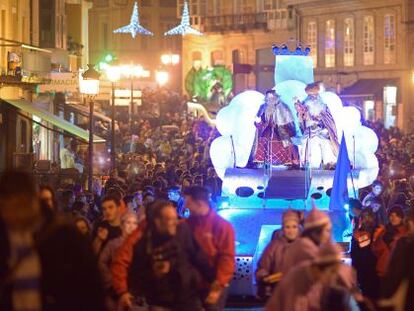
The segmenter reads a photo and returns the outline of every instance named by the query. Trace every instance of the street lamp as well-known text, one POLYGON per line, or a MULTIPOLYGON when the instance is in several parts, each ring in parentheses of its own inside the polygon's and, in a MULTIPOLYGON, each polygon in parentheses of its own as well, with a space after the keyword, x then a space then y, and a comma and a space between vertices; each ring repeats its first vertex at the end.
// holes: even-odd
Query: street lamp
POLYGON ((161 63, 164 65, 170 65, 174 66, 178 64, 180 61, 180 56, 177 54, 165 54, 161 55, 161 63))
POLYGON ((88 69, 82 74, 82 78, 80 81, 80 91, 84 96, 85 103, 87 98, 89 102, 90 113, 89 111, 90 118, 89 123, 89 134, 88 157, 89 161, 88 174, 88 191, 92 192, 93 176, 93 125, 94 103, 94 98, 98 95, 99 91, 99 82, 100 74, 95 70, 93 65, 88 64, 88 69))
POLYGON ((121 75, 121 71, 120 67, 115 66, 111 66, 106 69, 106 75, 108 79, 111 83, 111 96, 112 100, 111 111, 111 162, 111 168, 114 169, 116 168, 116 163, 115 140, 115 116, 116 112, 115 105, 115 83, 120 80, 121 75))
POLYGON ((169 80, 169 73, 167 71, 163 71, 161 70, 156 72, 156 80, 160 87, 164 86, 169 80))
POLYGON ((146 72, 141 65, 124 65, 120 67, 123 75, 130 79, 131 94, 130 111, 129 118, 130 128, 132 128, 132 115, 134 112, 133 84, 133 79, 136 78, 144 77, 148 74, 146 72))

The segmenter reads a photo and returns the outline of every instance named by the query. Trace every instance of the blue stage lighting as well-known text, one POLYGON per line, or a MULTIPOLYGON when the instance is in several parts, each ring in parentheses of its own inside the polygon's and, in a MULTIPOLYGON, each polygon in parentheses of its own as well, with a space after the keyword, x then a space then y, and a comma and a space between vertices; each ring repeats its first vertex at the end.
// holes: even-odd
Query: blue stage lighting
POLYGON ((219 208, 222 209, 228 208, 230 206, 229 202, 225 201, 221 203, 219 208))

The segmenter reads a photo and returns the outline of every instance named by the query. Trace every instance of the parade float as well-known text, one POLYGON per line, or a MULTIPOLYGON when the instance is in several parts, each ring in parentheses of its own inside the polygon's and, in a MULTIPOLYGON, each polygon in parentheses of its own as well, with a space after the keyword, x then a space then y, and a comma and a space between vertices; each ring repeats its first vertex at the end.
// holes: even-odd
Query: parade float
POLYGON ((338 242, 346 242, 350 240, 349 205, 330 207, 330 197, 333 185, 337 153, 329 151, 329 145, 339 145, 344 135, 352 170, 348 177, 348 191, 350 197, 356 197, 359 189, 371 185, 378 175, 378 161, 375 155, 378 145, 378 139, 374 131, 362 124, 360 110, 351 106, 344 106, 337 94, 325 90, 322 84, 314 81, 313 65, 309 49, 298 46, 292 51, 285 45, 272 47, 275 57, 274 91, 280 101, 289 108, 296 129, 295 142, 299 151, 299 158, 296 165, 278 165, 272 159, 266 163, 252 165, 252 158, 258 143, 257 117, 266 96, 258 91, 246 91, 235 96, 228 105, 220 109, 215 120, 216 126, 221 135, 212 142, 210 149, 210 156, 218 176, 222 179, 222 196, 218 205, 218 213, 233 224, 236 234, 236 274, 231 286, 231 294, 242 295, 255 295, 254 274, 256 263, 275 230, 280 229, 282 213, 289 208, 302 210, 306 213, 315 205, 329 214, 333 224, 333 237, 338 242), (308 127, 301 119, 301 108, 306 106, 317 122, 308 127), (325 130, 325 136, 318 132, 310 134, 315 128, 325 130))

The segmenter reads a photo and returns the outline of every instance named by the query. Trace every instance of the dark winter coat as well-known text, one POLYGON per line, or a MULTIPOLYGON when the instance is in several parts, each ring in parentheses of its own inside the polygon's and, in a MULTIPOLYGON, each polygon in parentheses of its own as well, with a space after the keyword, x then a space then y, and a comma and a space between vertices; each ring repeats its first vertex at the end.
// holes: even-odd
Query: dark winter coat
MULTIPOLYGON (((43 311, 53 311, 93 310, 100 311, 104 309, 103 291, 96 259, 89 244, 84 237, 80 235, 72 225, 54 220, 45 227, 43 227, 35 237, 36 248, 40 258, 41 268, 41 292, 43 311)), ((12 311, 10 284, 4 281, 9 272, 10 247, 5 226, 0 221, 0 311, 12 311)))
POLYGON ((186 223, 180 223, 177 229, 177 233, 175 237, 168 237, 156 235, 155 230, 148 230, 134 247, 129 280, 130 287, 136 287, 136 291, 140 294, 144 295, 149 305, 162 306, 174 310, 201 310, 201 302, 199 298, 199 286, 201 282, 201 275, 207 280, 213 281, 214 277, 214 272, 209 266, 207 257, 200 249, 193 238, 190 229, 186 223), (157 260, 168 261, 171 266, 170 271, 162 277, 157 277, 153 270, 153 265, 157 260))
POLYGON ((399 287, 402 281, 408 280, 409 284, 405 304, 405 310, 414 310, 414 265, 413 267, 414 259, 414 235, 400 238, 397 243, 391 257, 389 267, 383 283, 382 294, 383 299, 392 297, 399 287))

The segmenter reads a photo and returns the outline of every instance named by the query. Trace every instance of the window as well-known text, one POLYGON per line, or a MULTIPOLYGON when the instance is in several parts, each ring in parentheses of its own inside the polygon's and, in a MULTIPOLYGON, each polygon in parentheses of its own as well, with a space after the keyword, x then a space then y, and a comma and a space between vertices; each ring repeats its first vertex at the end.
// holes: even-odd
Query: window
MULTIPOLYGON (((5 38, 6 28, 6 10, 1 10, 0 19, 0 36, 3 38, 5 38)), ((0 69, 1 74, 3 74, 6 67, 5 65, 6 59, 6 52, 5 47, 1 46, 0 47, 0 69)))
POLYGON ((312 21, 307 24, 307 41, 311 49, 311 55, 313 62, 313 66, 316 67, 317 65, 317 41, 318 43, 317 36, 317 25, 315 21, 312 21))
POLYGON ((213 3, 214 9, 213 7, 214 16, 219 16, 223 15, 222 10, 222 5, 221 1, 223 0, 214 0, 214 5, 213 3))
POLYGON ((373 16, 365 16, 364 18, 363 29, 363 61, 364 65, 373 65, 374 63, 374 20, 373 16))
POLYGON ((107 23, 103 23, 102 26, 102 45, 103 49, 107 49, 108 47, 108 25, 107 23))
POLYGON ((241 14, 246 12, 248 8, 247 7, 247 1, 245 0, 233 0, 235 1, 234 10, 234 14, 241 14))
POLYGON ((219 50, 218 50, 211 52, 211 65, 214 66, 219 65, 223 65, 224 63, 224 55, 223 51, 219 50))
POLYGON ((280 8, 280 0, 263 0, 263 9, 267 11, 268 10, 276 10, 280 8))
POLYGON ((116 0, 113 2, 117 5, 122 6, 126 6, 128 4, 128 0, 116 0))
POLYGON ((333 20, 327 20, 326 23, 325 45, 325 65, 327 68, 334 67, 335 65, 335 21, 333 20))
POLYGON ((96 3, 97 7, 107 7, 109 3, 109 0, 96 0, 96 3))
POLYGON ((22 150, 26 151, 27 137, 27 122, 24 120, 20 120, 20 128, 21 132, 20 139, 20 145, 22 149, 22 150))
POLYGON ((202 53, 199 51, 196 51, 192 52, 192 60, 194 61, 198 60, 202 60, 202 53))
MULTIPOLYGON (((194 25, 199 25, 199 20, 195 20, 197 16, 205 16, 206 12, 207 4, 206 0, 187 0, 189 11, 191 24, 194 25)), ((183 6, 184 0, 178 0, 177 11, 177 15, 180 19, 183 10, 183 6)))
POLYGON ((346 18, 344 22, 344 66, 353 66, 354 64, 354 20, 351 18, 346 18))
MULTIPOLYGON (((143 35, 141 37, 140 35, 141 43, 141 49, 143 50, 147 50, 149 46, 149 36, 143 35)), ((150 21, 149 17, 145 16, 142 16, 141 21, 141 25, 147 29, 148 29, 152 28, 148 25, 150 25, 150 21)))
POLYGON ((176 7, 177 3, 177 1, 175 0, 161 0, 159 4, 160 7, 176 7))
POLYGON ((396 57, 396 30, 395 15, 393 14, 387 14, 384 18, 384 63, 387 64, 391 64, 395 63, 396 57))
POLYGON ((197 69, 201 68, 202 62, 202 53, 199 51, 195 51, 193 52, 192 53, 192 59, 193 67, 197 69))

